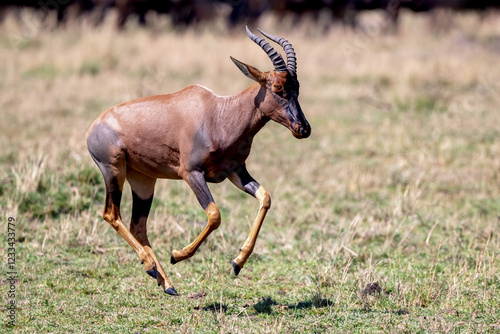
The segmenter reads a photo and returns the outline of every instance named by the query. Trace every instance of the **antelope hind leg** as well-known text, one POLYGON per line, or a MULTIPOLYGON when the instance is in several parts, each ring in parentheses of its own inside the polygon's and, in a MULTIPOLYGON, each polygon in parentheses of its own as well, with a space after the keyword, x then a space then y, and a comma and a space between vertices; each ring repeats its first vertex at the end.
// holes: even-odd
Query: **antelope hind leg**
POLYGON ((127 242, 137 253, 141 261, 145 266, 147 268, 154 268, 155 264, 154 260, 132 234, 124 225, 121 218, 119 208, 122 193, 121 190, 123 183, 118 181, 117 183, 116 178, 113 178, 111 184, 116 184, 121 186, 109 190, 108 182, 106 182, 106 205, 104 210, 103 217, 127 242))
MULTIPOLYGON (((147 271, 157 272, 157 260, 153 253, 145 248, 123 224, 120 213, 120 205, 122 194, 123 185, 127 176, 127 172, 131 172, 128 176, 129 180, 134 180, 134 170, 127 170, 126 154, 121 147, 121 140, 114 130, 104 124, 100 123, 91 128, 87 134, 86 140, 88 149, 90 154, 100 170, 104 178, 106 189, 106 200, 103 217, 127 242, 135 251, 144 265, 147 271)), ((165 281, 169 286, 164 290, 168 292, 170 287, 173 289, 169 280, 165 281)), ((154 187, 154 181, 152 185, 154 187)), ((149 212, 149 206, 147 211, 149 212)))
POLYGON ((132 189, 133 205, 130 226, 130 231, 148 254, 153 260, 153 267, 144 264, 146 273, 157 280, 158 285, 163 287, 165 293, 172 295, 178 295, 170 280, 167 276, 162 267, 151 246, 147 236, 147 220, 150 210, 153 198, 156 179, 148 177, 129 168, 127 171, 127 179, 132 189))

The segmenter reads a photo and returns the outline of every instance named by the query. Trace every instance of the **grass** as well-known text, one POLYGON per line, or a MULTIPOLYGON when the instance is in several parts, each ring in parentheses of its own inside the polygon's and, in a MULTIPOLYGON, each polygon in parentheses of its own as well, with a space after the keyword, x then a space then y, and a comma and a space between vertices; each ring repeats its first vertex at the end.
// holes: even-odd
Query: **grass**
MULTIPOLYGON (((182 332, 193 333, 449 332, 500 332, 500 275, 498 219, 500 215, 498 85, 498 53, 489 42, 498 40, 500 25, 495 15, 480 22, 474 14, 456 16, 452 30, 435 35, 423 16, 405 15, 399 35, 353 33, 339 28, 320 36, 309 30, 279 28, 269 17, 260 25, 268 31, 288 37, 297 51, 302 106, 314 130, 311 138, 298 142, 280 125, 270 124, 257 136, 248 164, 249 171, 270 191, 273 201, 253 254, 237 278, 232 275, 230 262, 246 238, 259 204, 227 183, 209 186, 222 212, 223 222, 192 259, 173 265, 168 264, 171 250, 189 244, 203 228, 206 217, 185 183, 163 180, 158 183, 148 226, 152 246, 180 294, 177 298, 166 296, 146 274, 135 253, 101 217, 104 185, 98 170, 85 149, 84 135, 91 122, 108 106, 140 96, 171 92, 197 82, 223 95, 236 94, 251 83, 229 62, 229 54, 266 71, 271 65, 261 50, 248 40, 243 31, 228 35, 217 25, 201 31, 187 31, 180 35, 132 29, 120 34, 113 30, 111 21, 99 30, 83 26, 25 35, 17 23, 8 20, 0 29, 0 76, 2 121, 0 125, 0 203, 4 227, 9 217, 16 217, 16 333, 68 333, 95 332, 142 333, 182 332)), ((124 219, 130 217, 131 194, 125 189, 122 208, 124 219)), ((2 278, 2 305, 8 305, 6 273, 2 278)), ((376 17, 367 15, 364 22, 378 22, 376 17)), ((0 331, 12 329, 4 322, 0 331)), ((7 253, 6 240, 0 246, 7 253)))

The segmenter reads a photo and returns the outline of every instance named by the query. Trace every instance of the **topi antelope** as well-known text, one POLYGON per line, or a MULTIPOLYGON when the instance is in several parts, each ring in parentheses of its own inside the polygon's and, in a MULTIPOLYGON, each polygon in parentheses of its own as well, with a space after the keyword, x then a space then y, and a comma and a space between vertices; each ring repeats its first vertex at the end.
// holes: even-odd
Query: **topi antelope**
POLYGON ((298 103, 299 87, 296 71, 296 57, 292 45, 285 39, 259 31, 266 37, 280 45, 286 52, 287 63, 265 40, 251 33, 247 26, 247 35, 264 50, 274 64, 274 71, 262 72, 231 57, 231 59, 242 72, 256 83, 237 95, 226 97, 219 96, 207 88, 197 85, 190 86, 176 93, 142 98, 123 103, 107 109, 94 121, 86 135, 88 150, 104 177, 106 190, 106 199, 103 217, 129 244, 137 253, 149 275, 155 278, 167 294, 178 295, 152 249, 147 237, 146 224, 152 201, 156 179, 161 178, 186 180, 209 218, 206 227, 192 243, 181 249, 172 251, 170 260, 173 264, 191 257, 211 232, 219 227, 221 220, 220 213, 206 182, 218 183, 228 178, 235 186, 253 196, 259 201, 260 207, 248 237, 241 248, 240 253, 232 262, 234 273, 238 274, 252 252, 262 224, 271 203, 270 196, 262 186, 250 176, 245 165, 254 136, 270 119, 287 127, 297 139, 310 137, 311 129, 298 103), (129 182, 132 191, 133 203, 130 229, 125 228, 120 215, 120 203, 125 179, 129 182))

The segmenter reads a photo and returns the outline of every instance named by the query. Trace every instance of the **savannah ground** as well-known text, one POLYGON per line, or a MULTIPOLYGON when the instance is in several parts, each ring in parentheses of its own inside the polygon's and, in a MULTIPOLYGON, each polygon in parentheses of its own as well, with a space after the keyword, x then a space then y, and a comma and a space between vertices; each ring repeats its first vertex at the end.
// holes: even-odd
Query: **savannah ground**
MULTIPOLYGON (((116 33, 110 20, 98 30, 85 25, 50 31, 8 20, 0 29, 0 203, 2 211, 2 332, 8 331, 5 307, 8 303, 7 232, 8 217, 15 217, 16 287, 15 333, 151 333, 174 332, 198 333, 387 332, 500 332, 500 228, 500 141, 499 94, 500 16, 491 14, 481 22, 475 14, 460 14, 446 31, 430 27, 426 16, 404 15, 399 35, 385 35, 380 29, 380 16, 372 14, 364 16, 365 33, 335 28, 322 35, 311 25, 291 30, 277 26, 271 17, 258 25, 266 31, 288 37, 297 51, 302 107, 312 126, 312 136, 306 140, 295 140, 286 128, 270 123, 257 136, 247 165, 250 172, 272 195, 272 204, 253 254, 237 278, 231 273, 231 262, 248 233, 259 203, 227 182, 210 187, 222 213, 223 222, 191 259, 170 266, 170 251, 190 243, 202 229, 207 218, 185 182, 159 180, 148 225, 153 248, 181 296, 168 297, 145 272, 135 252, 101 217, 104 201, 103 178, 86 150, 84 136, 92 121, 107 107, 133 98, 176 91, 196 82, 222 95, 236 94, 251 84, 229 60, 230 55, 266 71, 273 67, 263 51, 248 39, 242 27, 228 35, 220 24, 178 34, 161 25, 149 31, 132 26, 124 33, 116 33)), ((122 215, 128 223, 132 198, 127 185, 122 202, 122 215)))

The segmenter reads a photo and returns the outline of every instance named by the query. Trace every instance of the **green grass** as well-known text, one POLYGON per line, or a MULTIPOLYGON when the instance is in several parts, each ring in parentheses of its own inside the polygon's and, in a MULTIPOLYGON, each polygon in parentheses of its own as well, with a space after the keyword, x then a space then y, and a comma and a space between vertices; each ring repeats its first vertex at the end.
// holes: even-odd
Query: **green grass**
MULTIPOLYGON (((0 247, 7 254, 7 217, 16 217, 16 328, 1 324, 0 332, 41 333, 317 333, 329 332, 365 333, 495 333, 500 331, 500 291, 499 228, 500 204, 498 124, 498 68, 492 65, 497 57, 485 45, 456 43, 453 36, 466 32, 486 41, 498 30, 498 20, 489 19, 478 29, 472 16, 460 17, 458 27, 441 37, 421 32, 422 18, 406 15, 410 28, 397 35, 367 39, 349 68, 338 44, 357 35, 335 29, 322 39, 304 36, 304 32, 284 33, 298 50, 302 106, 314 130, 310 139, 298 141, 284 127, 271 123, 257 136, 247 165, 250 172, 272 195, 272 207, 264 223, 255 250, 237 278, 232 273, 231 261, 246 238, 259 204, 227 182, 209 186, 222 214, 222 223, 191 259, 171 266, 170 252, 191 242, 204 227, 206 217, 186 183, 180 181, 158 180, 148 226, 150 241, 180 297, 167 296, 147 274, 133 250, 101 217, 104 199, 102 176, 85 149, 84 134, 95 117, 110 105, 143 95, 174 91, 189 83, 203 83, 222 94, 233 94, 251 83, 228 61, 229 54, 268 70, 268 59, 243 35, 217 37, 216 51, 212 43, 217 36, 207 31, 153 36, 143 30, 115 33, 109 23, 102 30, 84 29, 76 40, 76 27, 33 36, 19 44, 37 46, 14 48, 5 45, 9 30, 0 30, 0 81, 5 92, 0 97, 4 120, 0 125, 0 204, 5 236, 0 247), (317 66, 325 63, 325 54, 331 61, 327 71, 317 66), (366 286, 375 282, 380 286, 379 292, 366 286), (215 50, 202 56, 198 50, 215 50)), ((131 195, 127 184, 122 201, 122 214, 126 222, 130 219, 131 195)), ((0 279, 2 307, 7 305, 8 277, 4 273, 0 279)), ((9 271, 5 259, 1 273, 9 271)))

